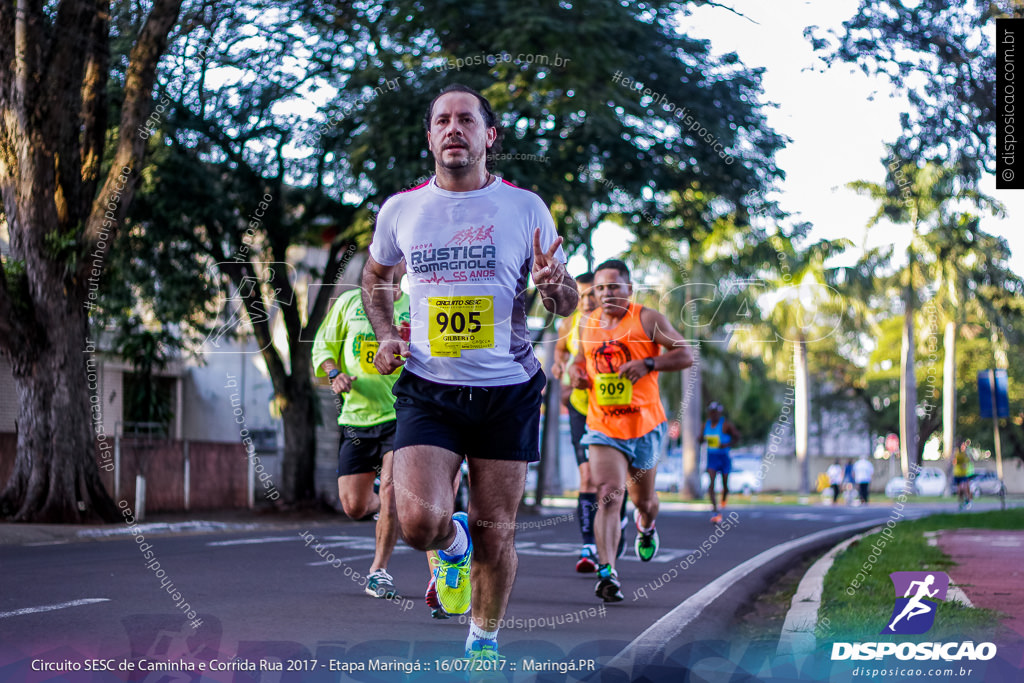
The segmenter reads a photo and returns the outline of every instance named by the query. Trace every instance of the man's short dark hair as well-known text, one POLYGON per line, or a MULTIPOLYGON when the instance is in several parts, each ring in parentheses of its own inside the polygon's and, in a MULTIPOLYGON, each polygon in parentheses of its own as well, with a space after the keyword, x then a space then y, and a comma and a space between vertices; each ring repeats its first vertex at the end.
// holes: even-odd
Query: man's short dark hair
POLYGON ((576 282, 582 285, 592 284, 594 280, 594 273, 589 271, 575 277, 576 282))
POLYGON ((598 265, 594 272, 596 272, 607 269, 612 269, 618 271, 625 278, 627 282, 631 282, 631 277, 629 268, 623 261, 616 259, 610 259, 598 265))
POLYGON ((463 92, 473 95, 478 101, 482 117, 486 126, 495 128, 497 132, 496 140, 487 151, 486 169, 493 170, 494 163, 492 157, 501 153, 501 144, 504 132, 489 102, 484 96, 474 89, 462 84, 455 83, 444 87, 433 99, 427 108, 424 120, 424 125, 427 132, 431 131, 432 114, 433 106, 440 97, 451 92, 463 92))

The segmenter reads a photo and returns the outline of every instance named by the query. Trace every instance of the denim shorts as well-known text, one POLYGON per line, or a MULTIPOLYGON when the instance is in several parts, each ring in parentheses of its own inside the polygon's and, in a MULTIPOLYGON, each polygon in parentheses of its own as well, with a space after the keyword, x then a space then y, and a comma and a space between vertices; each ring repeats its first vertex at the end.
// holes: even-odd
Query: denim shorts
POLYGON ((581 441, 585 445, 601 445, 617 449, 624 454, 632 467, 643 470, 648 470, 655 467, 661 454, 661 446, 667 431, 667 422, 663 422, 645 435, 631 439, 618 439, 588 428, 581 441))

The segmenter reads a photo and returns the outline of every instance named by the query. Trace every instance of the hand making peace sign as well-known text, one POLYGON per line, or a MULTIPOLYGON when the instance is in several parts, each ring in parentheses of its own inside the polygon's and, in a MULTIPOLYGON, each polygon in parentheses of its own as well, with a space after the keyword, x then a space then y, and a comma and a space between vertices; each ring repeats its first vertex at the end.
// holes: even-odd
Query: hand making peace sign
POLYGON ((564 272, 561 262, 556 259, 555 255, 563 240, 560 236, 554 241, 547 251, 543 250, 540 240, 540 230, 538 227, 533 236, 534 260, 532 274, 536 286, 559 285, 563 282, 564 272))

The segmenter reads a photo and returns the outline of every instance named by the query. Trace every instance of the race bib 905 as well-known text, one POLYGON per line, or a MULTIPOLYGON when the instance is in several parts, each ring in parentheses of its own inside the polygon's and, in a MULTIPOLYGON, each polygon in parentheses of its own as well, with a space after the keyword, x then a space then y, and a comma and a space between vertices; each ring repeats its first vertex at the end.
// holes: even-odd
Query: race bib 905
POLYGON ((491 348, 495 346, 493 296, 465 296, 463 297, 429 297, 428 302, 429 323, 428 328, 428 338, 431 356, 440 357, 460 357, 463 350, 491 348))

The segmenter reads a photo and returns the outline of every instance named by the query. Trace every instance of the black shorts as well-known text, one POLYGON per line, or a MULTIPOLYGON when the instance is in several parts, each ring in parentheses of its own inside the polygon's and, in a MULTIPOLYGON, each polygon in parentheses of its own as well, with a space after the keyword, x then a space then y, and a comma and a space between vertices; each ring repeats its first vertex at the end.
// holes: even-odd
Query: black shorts
POLYGON ((568 406, 568 411, 571 439, 574 449, 578 466, 588 462, 588 451, 587 446, 580 443, 581 440, 586 430, 586 414, 581 413, 570 403, 568 406))
POLYGON ((393 450, 397 423, 394 420, 369 427, 343 426, 338 456, 338 477, 371 472, 380 472, 384 454, 393 450))
POLYGON ((419 445, 437 446, 467 457, 486 459, 534 462, 539 460, 539 435, 542 392, 546 384, 545 374, 539 371, 529 380, 520 384, 489 387, 477 387, 441 384, 421 378, 406 370, 400 376, 393 387, 398 426, 395 444, 396 449, 419 445))

